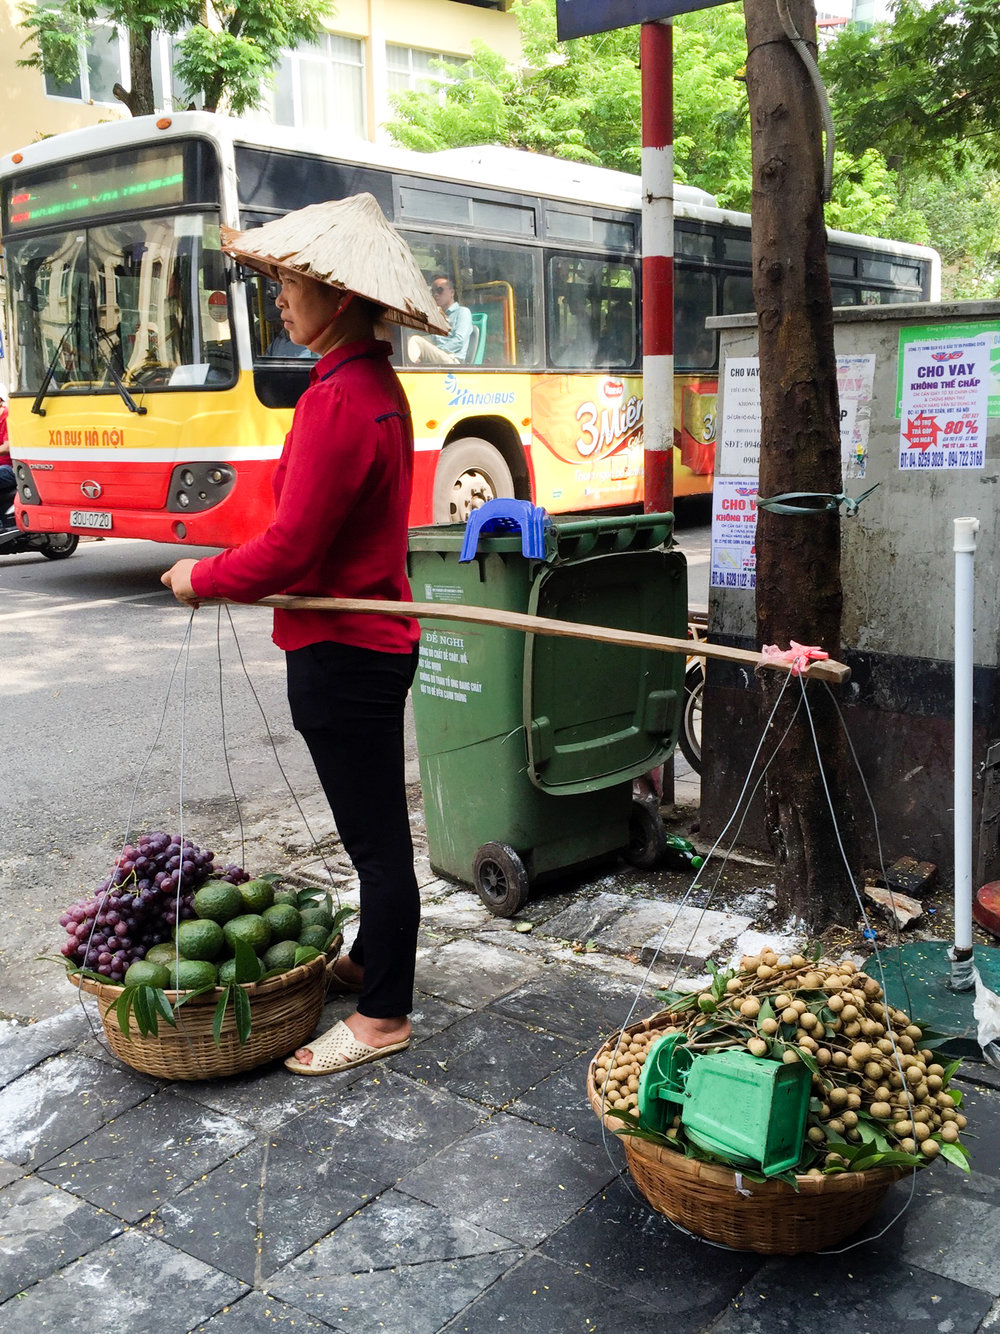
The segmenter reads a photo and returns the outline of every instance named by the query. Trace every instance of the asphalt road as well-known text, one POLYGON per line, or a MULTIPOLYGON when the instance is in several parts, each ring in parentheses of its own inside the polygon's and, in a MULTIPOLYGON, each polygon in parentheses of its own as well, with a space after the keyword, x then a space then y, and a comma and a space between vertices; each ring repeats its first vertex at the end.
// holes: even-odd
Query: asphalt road
MULTIPOLYGON (((37 962, 38 956, 56 954, 63 937, 57 918, 68 905, 94 890, 109 868, 129 829, 174 829, 258 874, 261 845, 281 848, 283 831, 303 827, 288 788, 294 792, 314 833, 321 837, 332 827, 304 748, 288 720, 282 656, 269 639, 269 612, 248 608, 205 608, 191 616, 159 586, 159 574, 175 559, 175 549, 151 543, 113 539, 82 542, 73 558, 53 563, 36 554, 0 557, 0 669, 7 723, 0 777, 0 1017, 38 1018, 67 1008, 61 966, 37 962)), ((703 510, 678 519, 678 540, 689 559, 689 601, 693 607, 707 604, 708 533, 703 510)), ((417 781, 416 746, 411 717, 407 731, 408 778, 417 781)))

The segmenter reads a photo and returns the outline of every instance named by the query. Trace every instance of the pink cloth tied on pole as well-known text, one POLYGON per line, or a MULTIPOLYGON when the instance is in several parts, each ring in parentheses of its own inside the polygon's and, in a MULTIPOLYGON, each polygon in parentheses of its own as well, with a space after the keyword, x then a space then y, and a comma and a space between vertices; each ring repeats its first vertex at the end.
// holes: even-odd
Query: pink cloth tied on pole
POLYGON ((761 650, 761 660, 789 663, 792 675, 798 676, 807 668, 812 661, 820 661, 829 659, 829 654, 816 646, 804 646, 791 639, 789 649, 783 651, 776 645, 764 645, 761 650))

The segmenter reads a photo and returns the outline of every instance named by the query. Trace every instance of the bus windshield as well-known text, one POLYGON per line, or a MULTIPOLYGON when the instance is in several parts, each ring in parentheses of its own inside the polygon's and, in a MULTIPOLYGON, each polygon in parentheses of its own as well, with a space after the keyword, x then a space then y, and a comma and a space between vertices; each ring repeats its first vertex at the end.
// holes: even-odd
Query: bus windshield
POLYGON ((117 392, 116 380, 127 388, 190 388, 233 384, 235 372, 229 301, 217 215, 183 214, 116 221, 8 241, 6 255, 17 328, 16 392, 26 393, 117 392))

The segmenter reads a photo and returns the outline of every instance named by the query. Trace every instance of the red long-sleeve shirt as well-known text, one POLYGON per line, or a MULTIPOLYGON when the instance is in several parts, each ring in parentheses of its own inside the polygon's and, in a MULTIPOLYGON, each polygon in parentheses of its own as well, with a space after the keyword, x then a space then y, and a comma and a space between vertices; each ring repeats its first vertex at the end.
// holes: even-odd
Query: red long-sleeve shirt
MULTIPOLYGON (((408 513, 412 480, 413 438, 408 402, 389 361, 390 343, 365 339, 333 350, 312 368, 309 387, 299 401, 273 480, 277 514, 267 530, 243 545, 197 562, 191 580, 196 595, 252 602, 274 593, 409 601, 410 591, 405 572, 408 513)), ((419 635, 416 621, 376 614, 274 610, 274 642, 284 650, 328 640, 394 653, 410 652, 419 635)))

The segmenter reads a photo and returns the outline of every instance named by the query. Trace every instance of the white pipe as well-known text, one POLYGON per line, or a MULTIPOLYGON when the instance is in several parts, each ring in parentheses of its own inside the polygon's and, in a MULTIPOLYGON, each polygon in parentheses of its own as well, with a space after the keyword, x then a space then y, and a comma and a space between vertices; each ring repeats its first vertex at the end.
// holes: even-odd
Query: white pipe
POLYGON ((952 987, 957 990, 969 990, 974 985, 972 925, 972 846, 973 696, 974 562, 979 521, 975 518, 954 519, 955 589, 954 700, 954 946, 950 954, 952 962, 952 987))

